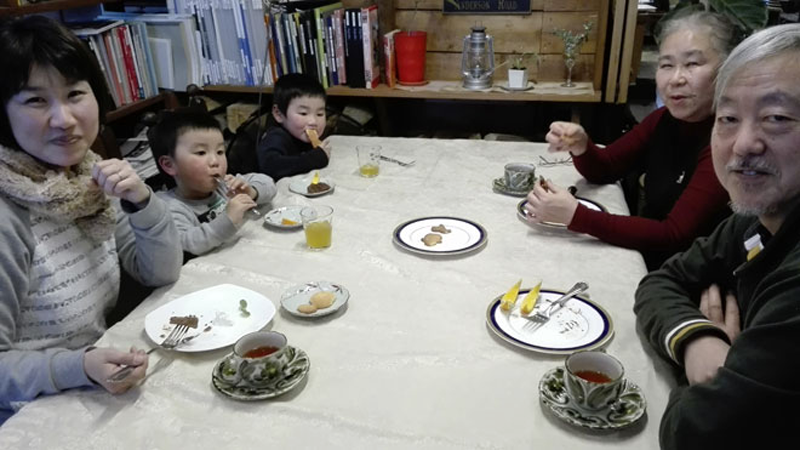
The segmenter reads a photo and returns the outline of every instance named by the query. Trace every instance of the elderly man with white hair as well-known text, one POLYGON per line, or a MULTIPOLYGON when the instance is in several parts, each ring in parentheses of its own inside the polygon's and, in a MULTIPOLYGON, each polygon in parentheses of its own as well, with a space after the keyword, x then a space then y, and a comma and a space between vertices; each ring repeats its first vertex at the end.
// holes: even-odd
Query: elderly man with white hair
POLYGON ((645 277, 637 290, 635 308, 639 327, 655 349, 682 369, 686 383, 674 389, 661 423, 660 441, 663 449, 795 448, 800 416, 800 81, 800 24, 776 26, 756 33, 737 46, 720 69, 715 92, 716 117, 711 143, 715 173, 729 194, 735 214, 719 226, 710 237, 697 240, 690 249, 668 260, 660 269, 645 277))

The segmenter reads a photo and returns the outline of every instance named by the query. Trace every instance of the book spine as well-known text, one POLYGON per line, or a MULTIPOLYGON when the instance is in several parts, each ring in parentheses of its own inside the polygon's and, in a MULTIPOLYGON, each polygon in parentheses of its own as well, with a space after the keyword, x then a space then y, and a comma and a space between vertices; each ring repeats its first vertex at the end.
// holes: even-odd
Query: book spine
POLYGON ((317 58, 319 62, 319 77, 321 83, 326 90, 329 86, 329 83, 327 73, 328 68, 326 62, 325 39, 325 26, 319 8, 314 10, 316 26, 317 42, 317 58))
POLYGON ((337 67, 339 79, 339 85, 345 85, 347 82, 345 55, 345 45, 343 27, 343 18, 344 10, 340 8, 334 11, 334 36, 336 51, 336 56, 338 67, 337 67))
POLYGON ((117 29, 115 29, 110 31, 110 40, 113 57, 120 79, 120 87, 122 91, 125 104, 131 103, 132 99, 129 82, 127 75, 127 70, 121 48, 117 29))

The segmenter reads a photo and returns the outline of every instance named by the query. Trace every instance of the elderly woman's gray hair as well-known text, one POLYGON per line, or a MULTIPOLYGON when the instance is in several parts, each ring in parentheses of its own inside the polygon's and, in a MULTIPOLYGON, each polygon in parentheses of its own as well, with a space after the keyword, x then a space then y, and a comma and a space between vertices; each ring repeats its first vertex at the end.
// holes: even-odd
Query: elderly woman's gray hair
POLYGON ((755 33, 747 38, 732 51, 719 70, 715 89, 714 104, 718 103, 732 76, 741 70, 763 61, 767 59, 788 54, 800 58, 800 24, 785 24, 764 29, 755 33))
POLYGON ((706 11, 695 11, 690 13, 680 13, 668 20, 663 24, 657 37, 657 41, 660 45, 671 35, 677 32, 688 30, 696 32, 703 32, 707 33, 711 46, 717 53, 722 62, 735 46, 737 38, 737 29, 726 17, 720 14, 706 11))

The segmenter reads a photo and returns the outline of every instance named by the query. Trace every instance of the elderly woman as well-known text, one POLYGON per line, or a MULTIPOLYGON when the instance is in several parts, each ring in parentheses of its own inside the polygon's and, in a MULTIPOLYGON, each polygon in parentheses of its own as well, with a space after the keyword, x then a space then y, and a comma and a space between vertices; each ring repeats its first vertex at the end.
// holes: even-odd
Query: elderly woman
POLYGON ((0 424, 17 407, 41 394, 50 394, 76 387, 99 385, 113 393, 123 392, 143 378, 147 365, 147 356, 133 349, 129 352, 91 346, 105 331, 104 316, 117 300, 122 269, 145 285, 156 286, 176 281, 182 261, 180 241, 163 203, 155 196, 124 160, 102 160, 89 149, 97 136, 107 96, 101 70, 83 43, 58 23, 38 15, 0 24, 0 50, 4 63, 0 92, 0 245, 0 424), (118 384, 107 383, 107 377, 123 365, 137 366, 131 377, 118 384))
POLYGON ((671 20, 665 24, 659 37, 659 56, 656 77, 657 89, 666 106, 653 112, 628 133, 603 150, 592 143, 581 125, 563 122, 553 122, 546 137, 550 151, 571 152, 576 169, 591 183, 611 183, 635 171, 644 171, 644 202, 640 217, 615 215, 586 208, 564 189, 551 183, 545 188, 537 185, 529 194, 527 209, 530 221, 564 223, 574 232, 586 233, 612 244, 641 251, 650 269, 657 268, 669 256, 688 247, 696 237, 708 234, 729 212, 727 206, 728 196, 714 175, 709 145, 710 134, 713 123, 712 104, 716 72, 733 46, 734 27, 721 16, 707 12, 700 12, 671 20))

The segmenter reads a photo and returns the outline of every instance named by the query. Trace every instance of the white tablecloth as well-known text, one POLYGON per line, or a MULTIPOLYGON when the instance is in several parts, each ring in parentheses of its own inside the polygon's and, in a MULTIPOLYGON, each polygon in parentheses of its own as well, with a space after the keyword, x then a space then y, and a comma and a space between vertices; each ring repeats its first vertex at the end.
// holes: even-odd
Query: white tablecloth
MULTIPOLYGON (((302 231, 277 231, 252 220, 242 228, 238 242, 187 263, 177 284, 158 290, 123 321, 110 329, 98 345, 151 347, 143 331, 144 317, 152 310, 183 295, 222 283, 233 283, 264 294, 279 308, 280 295, 289 287, 308 281, 327 280, 343 284, 352 294, 346 309, 321 320, 300 320, 280 310, 267 328, 287 334, 290 344, 306 350, 312 363, 308 377, 296 390, 272 400, 246 403, 224 398, 210 385, 212 368, 231 348, 202 353, 152 354, 149 375, 140 388, 116 397, 97 389, 77 390, 33 401, 0 428, 0 448, 121 449, 231 448, 308 449, 324 448, 359 449, 521 449, 658 448, 658 427, 669 389, 667 378, 655 368, 661 366, 634 329, 633 293, 645 270, 639 253, 609 246, 591 237, 529 226, 516 217, 517 198, 492 192, 492 179, 502 176, 504 163, 522 161, 541 162, 540 155, 553 159, 543 144, 458 140, 334 137, 332 164, 322 172, 336 182, 333 194, 311 199, 287 191, 291 179, 280 180, 273 207, 295 204, 329 204, 335 208, 332 248, 321 251, 307 250, 302 231), (545 371, 562 364, 564 357, 533 353, 512 347, 494 335, 485 324, 487 305, 521 277, 526 287, 543 278, 544 287, 563 290, 582 279, 590 285, 590 296, 611 314, 617 333, 606 349, 625 364, 627 377, 641 387, 649 403, 646 417, 633 427, 617 432, 592 432, 563 423, 539 403, 538 384, 545 371), (424 258, 402 250, 392 243, 392 230, 405 220, 432 215, 464 217, 482 224, 488 232, 488 245, 479 252, 455 258, 424 258), (380 143, 384 154, 417 163, 408 169, 384 161, 377 179, 358 176, 355 145, 380 143)), ((619 185, 588 186, 571 165, 537 167, 537 172, 563 186, 576 184, 581 195, 599 202, 613 213, 628 213, 619 185)))

